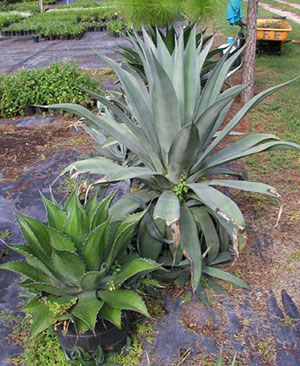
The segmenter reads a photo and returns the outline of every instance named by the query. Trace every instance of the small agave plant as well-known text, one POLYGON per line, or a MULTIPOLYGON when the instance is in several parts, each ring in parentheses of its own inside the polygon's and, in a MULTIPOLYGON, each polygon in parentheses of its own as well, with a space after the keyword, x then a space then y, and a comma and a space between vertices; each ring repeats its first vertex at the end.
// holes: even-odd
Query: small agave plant
MULTIPOLYGON (((246 245, 247 237, 244 218, 236 203, 218 188, 223 187, 259 193, 282 199, 276 189, 266 184, 241 180, 241 176, 227 164, 250 155, 268 151, 290 149, 300 151, 299 145, 281 140, 273 134, 255 134, 240 137, 236 142, 225 145, 226 139, 246 114, 262 100, 291 81, 270 88, 258 94, 224 123, 230 108, 236 97, 245 89, 247 85, 238 85, 226 88, 225 83, 229 69, 243 49, 228 59, 230 48, 218 62, 204 87, 201 86, 200 77, 203 66, 212 45, 212 38, 203 49, 201 41, 198 47, 196 41, 196 31, 194 27, 184 48, 184 32, 180 33, 173 53, 171 54, 157 31, 157 47, 152 41, 147 32, 143 30, 143 39, 135 34, 137 44, 136 51, 142 61, 147 81, 147 86, 136 76, 125 70, 111 59, 101 56, 117 74, 125 94, 125 104, 113 98, 109 100, 92 92, 88 93, 100 101, 111 111, 113 118, 94 114, 81 106, 69 104, 53 105, 47 107, 62 109, 81 116, 85 124, 106 133, 127 147, 132 155, 129 162, 121 166, 107 159, 99 157, 76 162, 68 166, 61 174, 71 171, 76 175, 85 172, 104 175, 107 182, 135 179, 141 182, 140 189, 123 197, 110 208, 111 220, 117 220, 139 209, 142 204, 152 203, 148 214, 142 220, 138 237, 138 248, 140 253, 173 268, 189 266, 194 291, 201 287, 201 276, 210 276, 228 280, 240 286, 247 287, 244 282, 218 268, 218 264, 228 261, 246 245)), ((103 178, 94 184, 103 183, 103 178)))
POLYGON ((108 320, 121 329, 121 313, 123 309, 135 311, 148 316, 147 308, 140 295, 131 289, 121 288, 126 281, 134 276, 148 273, 160 267, 154 261, 125 253, 131 240, 134 228, 144 214, 143 212, 129 216, 116 223, 111 223, 108 216, 108 211, 113 195, 109 196, 99 203, 95 194, 83 207, 74 190, 62 209, 54 199, 50 201, 42 197, 46 208, 47 220, 45 224, 35 219, 19 214, 18 221, 26 242, 26 245, 14 245, 6 244, 10 249, 24 256, 27 262, 10 262, 0 265, 1 269, 14 271, 20 274, 25 278, 19 285, 31 294, 29 302, 24 306, 22 310, 33 314, 30 336, 33 336, 57 323, 68 321, 74 322, 77 332, 84 332, 90 329, 94 329, 97 318, 108 320))

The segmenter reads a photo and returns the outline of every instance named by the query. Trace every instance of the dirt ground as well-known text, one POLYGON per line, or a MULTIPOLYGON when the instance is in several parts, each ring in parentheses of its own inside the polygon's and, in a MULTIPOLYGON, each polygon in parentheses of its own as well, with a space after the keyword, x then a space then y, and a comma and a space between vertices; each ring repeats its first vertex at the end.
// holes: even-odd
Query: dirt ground
POLYGON ((28 127, 17 127, 17 125, 23 118, 19 117, 5 121, 5 125, 0 126, 0 170, 3 175, 3 179, 9 180, 17 178, 21 174, 22 170, 38 161, 47 159, 47 155, 59 151, 73 151, 75 145, 78 152, 83 152, 92 148, 90 141, 84 132, 76 130, 73 126, 75 119, 62 120, 61 117, 56 117, 51 123, 44 125, 41 124, 28 127))

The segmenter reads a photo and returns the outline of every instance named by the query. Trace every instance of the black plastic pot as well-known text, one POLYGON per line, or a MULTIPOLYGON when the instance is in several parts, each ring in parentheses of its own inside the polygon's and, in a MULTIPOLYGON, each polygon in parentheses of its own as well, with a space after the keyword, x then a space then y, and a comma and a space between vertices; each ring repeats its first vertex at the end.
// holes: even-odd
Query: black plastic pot
POLYGON ((22 108, 24 113, 25 113, 26 116, 31 116, 35 114, 35 107, 33 106, 26 106, 22 108))
POLYGON ((121 322, 123 326, 121 330, 111 323, 104 320, 98 320, 95 329, 95 334, 90 330, 83 334, 78 334, 73 323, 70 323, 66 334, 63 333, 61 329, 59 329, 55 332, 62 349, 69 355, 73 353, 77 347, 82 347, 87 352, 91 354, 96 352, 98 346, 101 346, 102 350, 106 352, 108 351, 119 352, 126 343, 126 339, 128 331, 128 327, 129 321, 126 315, 121 322))

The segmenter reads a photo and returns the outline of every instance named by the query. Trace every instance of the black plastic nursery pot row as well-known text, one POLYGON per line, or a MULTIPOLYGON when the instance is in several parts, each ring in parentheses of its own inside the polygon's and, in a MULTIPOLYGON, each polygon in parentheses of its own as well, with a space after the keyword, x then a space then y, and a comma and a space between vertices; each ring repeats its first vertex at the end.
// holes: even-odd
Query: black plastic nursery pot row
POLYGON ((35 42, 37 42, 40 40, 54 40, 59 39, 63 40, 76 39, 81 39, 83 36, 87 31, 91 32, 95 32, 106 31, 107 29, 107 24, 102 24, 104 25, 87 27, 85 31, 76 34, 54 34, 46 35, 42 33, 38 34, 34 31, 4 31, 2 32, 2 36, 12 37, 17 36, 27 36, 32 35, 35 42))

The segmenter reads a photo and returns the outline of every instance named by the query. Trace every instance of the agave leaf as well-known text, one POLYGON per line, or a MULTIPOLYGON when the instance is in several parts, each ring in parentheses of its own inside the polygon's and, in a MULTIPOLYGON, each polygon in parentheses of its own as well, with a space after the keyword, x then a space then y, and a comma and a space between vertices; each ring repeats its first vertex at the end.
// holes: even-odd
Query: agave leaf
POLYGON ((140 208, 140 200, 146 204, 150 201, 158 197, 160 193, 155 191, 144 188, 136 192, 127 194, 123 196, 115 203, 110 207, 109 214, 111 222, 119 221, 125 218, 129 214, 133 213, 135 211, 140 208))
POLYGON ((80 278, 82 277, 86 270, 85 264, 79 256, 75 253, 67 251, 59 250, 61 251, 54 250, 52 256, 50 263, 54 267, 56 272, 65 280, 70 283, 79 286, 80 282, 80 278))
POLYGON ((99 271, 92 271, 84 273, 80 281, 80 287, 85 291, 91 291, 99 288, 101 281, 105 275, 107 271, 107 266, 103 263, 99 271))
POLYGON ((217 293, 220 294, 227 296, 229 295, 227 291, 220 285, 214 281, 211 277, 207 276, 205 276, 205 280, 207 281, 207 285, 217 293))
MULTIPOLYGON (((138 252, 142 257, 149 258, 153 260, 157 260, 161 252, 163 245, 163 241, 158 237, 152 231, 156 229, 151 230, 152 226, 147 225, 147 217, 151 213, 147 213, 141 221, 138 232, 138 252)), ((165 221, 157 219, 154 224, 156 228, 159 232, 161 237, 163 238, 163 232, 165 228, 165 221)))
POLYGON ((205 149, 206 149, 210 142, 211 142, 212 138, 216 137, 217 132, 223 123, 234 101, 230 102, 229 102, 219 114, 217 120, 216 120, 214 125, 211 130, 209 135, 204 143, 202 148, 205 149))
MULTIPOLYGON (((219 233, 220 241, 221 253, 219 254, 225 253, 228 251, 230 244, 230 235, 223 225, 219 225, 218 231, 219 233)), ((216 262, 215 264, 217 264, 216 262)))
POLYGON ((98 174, 104 174, 106 178, 110 181, 115 181, 124 180, 151 175, 161 174, 161 172, 154 172, 146 168, 138 167, 123 167, 107 159, 100 157, 78 161, 69 165, 61 172, 61 176, 65 174, 66 172, 74 170, 76 173, 76 175, 83 173, 98 174))
POLYGON ((169 62, 170 65, 173 66, 173 58, 174 62, 173 72, 170 73, 169 76, 172 80, 179 106, 181 123, 181 127, 185 125, 185 90, 184 67, 184 41, 183 32, 181 32, 179 36, 177 44, 176 43, 174 51, 174 55, 172 58, 169 53, 171 59, 169 62))
MULTIPOLYGON (((214 265, 230 261, 232 260, 232 256, 227 250, 225 251, 220 251, 216 258, 209 263, 210 265, 214 265)), ((229 236, 228 239, 229 241, 229 236)))
POLYGON ((193 159, 198 153, 200 146, 200 140, 198 131, 194 124, 190 123, 179 130, 172 143, 170 149, 168 156, 168 178, 175 183, 178 183, 183 172, 187 173, 193 159))
POLYGON ((79 295, 79 299, 77 304, 72 311, 72 314, 77 317, 83 321, 88 325, 90 329, 94 329, 97 317, 97 315, 99 311, 102 307, 103 306, 103 302, 99 300, 95 291, 92 291, 88 292, 84 292, 79 295))
POLYGON ((148 98, 148 93, 144 85, 138 82, 137 79, 128 72, 122 69, 117 63, 110 59, 102 55, 98 54, 102 59, 108 63, 118 76, 122 85, 122 86, 126 93, 126 96, 130 104, 132 105, 134 113, 145 134, 154 147, 156 152, 160 155, 160 150, 157 133, 153 125, 153 114, 150 106, 150 102, 148 98))
POLYGON ((200 73, 210 48, 212 44, 213 38, 201 52, 200 51, 202 44, 199 45, 198 49, 196 49, 196 42, 195 38, 196 30, 197 29, 193 28, 189 40, 185 49, 184 60, 184 69, 185 91, 185 121, 188 122, 194 120, 196 107, 199 99, 201 90, 200 73))
POLYGON ((207 171, 207 176, 210 175, 224 175, 235 176, 239 178, 241 181, 242 177, 242 173, 236 172, 230 169, 225 168, 221 167, 216 167, 218 168, 212 168, 211 170, 207 171))
POLYGON ((112 201, 115 196, 115 194, 111 194, 101 201, 102 202, 98 205, 97 209, 94 214, 91 221, 91 230, 93 230, 100 225, 105 222, 108 218, 109 207, 110 207, 112 201))
POLYGON ((84 123, 97 129, 97 128, 103 130, 108 134, 112 136, 127 147, 136 154, 143 161, 146 166, 152 165, 147 154, 145 154, 146 150, 142 148, 136 136, 129 130, 127 126, 122 123, 118 123, 113 119, 102 116, 97 116, 87 109, 81 106, 73 104, 55 104, 53 105, 48 105, 47 108, 58 109, 67 111, 84 118, 84 123))
POLYGON ((163 161, 166 163, 168 152, 174 138, 181 126, 179 105, 175 91, 171 81, 164 69, 155 56, 153 54, 153 63, 154 67, 153 72, 153 83, 151 95, 152 96, 153 124, 158 137, 162 152, 163 161))
POLYGON ((51 248, 49 244, 49 239, 42 223, 37 220, 27 217, 23 215, 19 215, 17 218, 19 224, 24 237, 27 243, 31 249, 33 254, 37 257, 43 262, 47 261, 48 256, 51 254, 51 248))
POLYGON ((145 285, 157 288, 165 288, 165 286, 160 284, 157 280, 151 279, 146 279, 148 278, 144 279, 143 279, 140 281, 141 285, 145 285))
POLYGON ((173 71, 173 60, 168 49, 167 48, 165 43, 163 40, 158 28, 156 28, 156 31, 157 45, 155 54, 157 58, 163 67, 163 69, 167 72, 168 76, 171 80, 172 77, 173 71))
POLYGON ((275 198, 280 199, 281 199, 281 197, 277 190, 273 187, 269 185, 262 183, 254 182, 242 181, 232 180, 214 179, 216 180, 212 180, 206 181, 207 184, 211 186, 219 186, 228 187, 236 189, 259 193, 269 195, 275 198))
POLYGON ((7 262, 9 263, 0 264, 0 269, 4 269, 8 270, 13 271, 33 280, 33 281, 40 282, 49 282, 49 278, 46 274, 42 272, 30 265, 26 263, 22 262, 7 262))
POLYGON ((192 189, 202 203, 219 216, 232 223, 234 226, 244 228, 245 224, 243 216, 238 207, 231 199, 219 191, 211 187, 205 183, 194 183, 186 185, 192 189))
POLYGON ((173 223, 179 220, 180 214, 180 204, 177 196, 174 192, 170 191, 164 191, 159 197, 155 206, 153 215, 155 219, 159 218, 165 220, 167 224, 169 227, 173 223))
POLYGON ((163 243, 168 244, 172 244, 174 240, 165 238, 165 235, 168 234, 168 228, 166 227, 165 220, 158 219, 154 220, 153 216, 148 212, 147 211, 144 218, 147 229, 147 230, 151 237, 163 243))
POLYGON ((89 220, 90 223, 95 213, 97 208, 98 208, 98 188, 94 195, 87 200, 85 204, 84 208, 88 216, 89 220))
POLYGON ((159 159, 159 156, 149 141, 145 137, 142 131, 133 123, 131 119, 126 116, 118 106, 111 102, 105 97, 81 87, 79 88, 86 92, 94 98, 100 101, 111 111, 120 118, 120 121, 127 125, 130 130, 137 138, 139 142, 144 149, 149 155, 154 167, 158 170, 162 170, 163 168, 159 159))
POLYGON ((130 42, 131 42, 137 52, 139 57, 141 61, 140 67, 141 73, 143 73, 142 79, 145 83, 149 82, 149 85, 152 85, 153 81, 150 66, 149 61, 152 57, 149 57, 150 53, 150 49, 151 49, 154 53, 155 49, 151 40, 147 33, 144 29, 142 29, 143 35, 143 37, 145 41, 146 44, 149 38, 150 40, 149 44, 151 42, 153 47, 147 49, 143 47, 144 42, 142 40, 139 36, 134 30, 133 32, 134 36, 129 35, 130 42))
POLYGON ((201 161, 204 161, 212 152, 223 140, 238 124, 245 115, 253 108, 264 99, 281 88, 299 79, 300 77, 297 77, 293 79, 286 82, 270 88, 258 94, 254 97, 239 110, 231 120, 222 131, 222 132, 210 145, 205 151, 201 157, 201 161))
POLYGON ((183 203, 180 208, 180 219, 179 223, 180 229, 180 247, 182 248, 184 256, 189 260, 190 266, 192 285, 193 291, 197 290, 201 276, 202 271, 201 269, 202 265, 202 261, 201 250, 199 241, 197 228, 192 214, 188 207, 183 203))
POLYGON ((43 272, 48 276, 51 277, 52 280, 55 279, 54 275, 51 270, 48 266, 48 262, 47 265, 35 256, 34 256, 32 251, 29 246, 23 245, 12 245, 5 243, 8 248, 24 256, 29 265, 43 272))
POLYGON ((160 267, 161 267, 161 265, 155 262, 150 259, 142 258, 138 258, 129 262, 129 263, 122 267, 121 271, 114 277, 114 285, 117 287, 123 284, 126 280, 135 275, 139 273, 140 274, 144 274, 149 273, 155 270, 160 267))
POLYGON ((214 267, 203 266, 202 271, 206 274, 213 277, 230 282, 239 287, 246 288, 244 289, 249 289, 249 287, 246 282, 227 272, 226 272, 214 267))
POLYGON ((143 28, 142 30, 143 36, 143 40, 138 37, 136 32, 134 33, 137 40, 140 48, 143 55, 142 60, 146 76, 146 79, 149 84, 151 91, 153 84, 154 81, 152 69, 153 71, 153 59, 152 54, 156 54, 157 50, 155 45, 152 40, 147 31, 143 28))
POLYGON ((198 118, 207 107, 212 104, 216 101, 223 85, 225 81, 228 71, 230 67, 243 51, 244 47, 238 50, 235 54, 228 57, 233 46, 229 46, 225 53, 218 62, 212 74, 208 80, 205 86, 198 104, 197 111, 194 117, 198 118))
POLYGON ((121 315, 122 311, 119 309, 114 308, 106 304, 104 304, 99 313, 99 317, 100 319, 104 319, 111 322, 113 324, 120 329, 122 328, 121 321, 121 315))
POLYGON ((52 326, 54 322, 54 319, 51 312, 49 310, 47 306, 41 303, 40 307, 38 309, 34 314, 31 324, 30 332, 29 334, 29 338, 31 339, 38 334, 52 326))
POLYGON ((88 234, 88 228, 89 228, 87 215, 84 210, 78 199, 77 195, 75 193, 69 202, 68 212, 63 228, 63 232, 69 236, 79 249, 81 249, 82 242, 84 241, 88 234))
POLYGON ((108 220, 107 220, 101 224, 94 229, 89 235, 83 245, 83 257, 88 270, 93 271, 98 271, 100 267, 101 263, 103 263, 105 259, 104 256, 109 243, 110 226, 108 220))
POLYGON ((75 327, 77 332, 82 331, 80 332, 85 333, 89 328, 88 324, 83 321, 79 318, 71 314, 71 318, 74 323, 75 327))
POLYGON ((206 160, 207 167, 202 170, 198 171, 198 173, 194 175, 189 178, 190 180, 194 180, 198 178, 198 176, 205 174, 205 171, 212 168, 241 158, 262 152, 272 151, 277 150, 293 150, 300 151, 300 145, 290 142, 280 141, 271 142, 263 143, 248 149, 241 152, 236 152, 232 151, 232 155, 222 158, 216 159, 212 156, 211 159, 206 160))
POLYGON ((74 200, 76 196, 77 198, 77 193, 75 189, 69 196, 64 205, 64 210, 66 211, 66 215, 67 215, 73 206, 74 204, 74 200))
POLYGON ((107 266, 110 267, 115 260, 119 255, 122 255, 127 248, 131 240, 133 233, 134 229, 137 224, 141 219, 146 212, 142 212, 140 213, 134 214, 128 217, 121 222, 118 227, 115 233, 115 238, 109 251, 106 262, 107 266))
POLYGON ((254 134, 244 137, 232 144, 216 153, 206 160, 205 164, 210 165, 217 161, 221 161, 227 158, 232 156, 233 154, 237 155, 238 153, 243 152, 253 147, 258 146, 263 143, 280 140, 276 135, 270 134, 260 133, 262 134, 254 134))
POLYGON ((41 305, 42 305, 38 298, 34 297, 36 298, 31 299, 27 304, 20 309, 21 311, 26 312, 36 312, 41 305))
POLYGON ((54 228, 59 231, 61 231, 63 227, 66 216, 66 212, 61 209, 58 205, 48 200, 47 200, 45 196, 41 194, 47 214, 47 222, 50 227, 54 228))
POLYGON ((214 260, 217 256, 219 252, 220 248, 220 244, 218 234, 216 230, 215 225, 212 219, 207 210, 204 206, 198 207, 200 206, 196 206, 191 208, 191 212, 192 212, 195 220, 200 226, 205 238, 206 246, 208 250, 208 261, 209 263, 214 260))
POLYGON ((49 227, 45 226, 49 236, 49 241, 52 247, 57 250, 67 250, 72 252, 76 252, 76 248, 74 243, 70 237, 64 234, 60 231, 58 231, 51 227, 49 227))
POLYGON ((62 289, 58 287, 51 285, 47 283, 27 282, 23 281, 22 283, 19 283, 19 286, 28 289, 28 288, 34 290, 34 291, 43 292, 53 295, 58 296, 65 296, 66 294, 70 294, 70 295, 75 293, 75 290, 70 288, 66 288, 62 289))
POLYGON ((142 298, 138 294, 131 290, 120 289, 113 291, 98 291, 97 294, 98 296, 103 302, 112 307, 121 310, 130 310, 138 312, 145 316, 149 317, 149 315, 145 304, 142 298))
POLYGON ((201 146, 203 146, 210 134, 214 127, 220 113, 227 105, 233 101, 235 97, 241 93, 248 85, 243 84, 239 85, 233 87, 229 89, 231 91, 226 93, 222 93, 220 98, 214 103, 210 105, 205 109, 202 112, 197 118, 195 123, 198 129, 201 142, 201 146))

